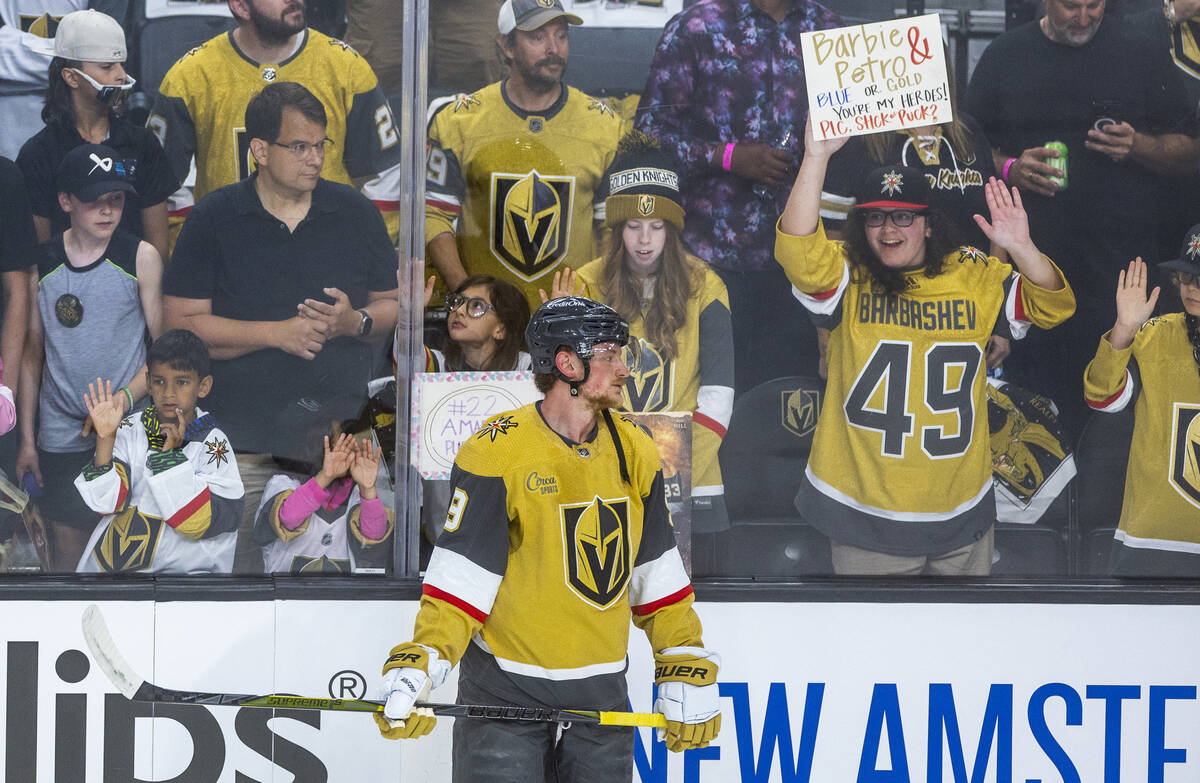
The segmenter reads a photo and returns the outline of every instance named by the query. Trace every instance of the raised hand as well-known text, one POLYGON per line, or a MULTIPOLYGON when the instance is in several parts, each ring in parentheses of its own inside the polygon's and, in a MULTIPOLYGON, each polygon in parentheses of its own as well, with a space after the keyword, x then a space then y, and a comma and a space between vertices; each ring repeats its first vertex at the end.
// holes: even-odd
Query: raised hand
POLYGON ((843 147, 849 141, 849 137, 835 138, 824 140, 817 140, 813 135, 811 113, 805 122, 805 140, 804 155, 824 158, 828 158, 843 147))
POLYGON ((1119 351, 1130 346, 1137 332, 1153 314, 1161 289, 1156 286, 1147 297, 1147 265, 1139 257, 1130 262, 1127 270, 1121 270, 1119 274, 1116 297, 1117 320, 1110 334, 1110 344, 1119 351))
POLYGON ((174 413, 168 416, 159 411, 160 432, 165 438, 163 451, 168 451, 178 448, 184 444, 185 440, 186 423, 181 412, 176 408, 174 413))
POLYGON ((1019 190, 1015 187, 1009 188, 994 177, 990 177, 988 183, 984 185, 985 198, 991 218, 991 222, 977 214, 972 216, 988 239, 1010 253, 1032 247, 1027 216, 1021 200, 1019 190))
POLYGON ((370 491, 370 496, 363 499, 370 499, 375 497, 374 491, 376 483, 381 455, 381 449, 375 446, 369 438, 363 438, 357 445, 354 461, 350 468, 350 475, 360 489, 360 494, 366 496, 370 491))
POLYGON ((539 294, 543 303, 553 299, 571 296, 581 296, 585 288, 584 282, 578 278, 576 271, 570 267, 561 268, 555 272, 549 296, 544 289, 539 289, 539 294))
POLYGON ((89 419, 98 439, 113 439, 124 416, 124 400, 119 400, 112 395, 112 380, 107 381, 97 378, 95 382, 89 382, 88 389, 84 394, 84 402, 89 414, 89 419))
POLYGON ((328 487, 331 482, 346 475, 354 461, 354 440, 352 436, 346 433, 341 433, 331 447, 329 435, 323 437, 324 452, 322 468, 316 477, 319 484, 323 487, 328 487))

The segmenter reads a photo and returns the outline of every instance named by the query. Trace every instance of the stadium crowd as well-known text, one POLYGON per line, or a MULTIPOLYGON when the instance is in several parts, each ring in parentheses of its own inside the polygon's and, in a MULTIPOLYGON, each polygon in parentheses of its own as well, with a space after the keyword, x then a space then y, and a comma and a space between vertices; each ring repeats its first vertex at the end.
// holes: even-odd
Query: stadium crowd
MULTIPOLYGON (((451 31, 445 8, 431 30, 433 77, 427 127, 425 372, 530 370, 526 325, 543 301, 581 295, 610 306, 627 325, 621 410, 689 413, 691 452, 686 484, 693 575, 1200 575, 1200 49, 1200 0, 1107 7, 1105 0, 1041 0, 1039 16, 992 39, 965 85, 950 84, 954 116, 939 123, 835 141, 815 139, 809 126, 800 34, 845 25, 836 4, 797 0, 696 0, 667 15, 639 93, 591 96, 568 83, 572 32, 585 22, 572 0, 489 1, 487 29, 451 31), (770 452, 773 461, 742 458, 743 442, 770 452), (465 40, 495 42, 493 59, 465 40)), ((356 49, 311 27, 301 0, 227 0, 233 28, 185 52, 155 86, 135 79, 122 16, 88 8, 0 29, 0 43, 40 87, 41 127, 3 145, 16 159, 0 158, 1 424, 0 465, 34 506, 24 517, 49 570, 176 573, 347 572, 389 563, 396 524, 386 487, 398 471, 381 451, 367 382, 393 374, 392 338, 401 306, 423 295, 396 285, 401 139, 385 87, 356 49), (144 123, 132 120, 137 87, 153 98, 144 123)), ((0 96, 3 133, 28 128, 28 91, 0 96)), ((450 498, 442 487, 426 486, 425 534, 431 545, 450 498)), ((372 56, 385 58, 394 84, 394 49, 375 39, 372 56)), ((26 532, 15 515, 0 529, 0 540, 26 532)))

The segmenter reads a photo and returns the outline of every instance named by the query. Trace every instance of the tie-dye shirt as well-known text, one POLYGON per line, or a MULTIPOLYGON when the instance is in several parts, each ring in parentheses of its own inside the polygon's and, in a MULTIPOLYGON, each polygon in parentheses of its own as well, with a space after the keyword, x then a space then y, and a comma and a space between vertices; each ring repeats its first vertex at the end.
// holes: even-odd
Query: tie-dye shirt
POLYGON ((690 250, 719 269, 755 271, 774 268, 775 224, 790 191, 787 185, 755 191, 755 183, 711 165, 715 148, 718 163, 728 142, 776 144, 788 130, 792 132, 788 147, 799 161, 807 101, 800 45, 801 32, 843 26, 839 16, 815 2, 796 0, 780 24, 746 0, 699 0, 669 21, 658 46, 639 108, 636 127, 658 137, 666 149, 674 149, 681 164, 683 203, 686 213, 684 241, 690 250))

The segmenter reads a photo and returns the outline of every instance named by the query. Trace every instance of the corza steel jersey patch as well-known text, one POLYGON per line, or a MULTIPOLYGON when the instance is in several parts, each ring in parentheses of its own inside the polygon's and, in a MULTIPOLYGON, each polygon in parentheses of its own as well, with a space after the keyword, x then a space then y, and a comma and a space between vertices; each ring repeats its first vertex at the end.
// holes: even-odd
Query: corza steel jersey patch
POLYGON ((532 281, 556 266, 568 253, 572 201, 574 193, 575 178, 571 176, 544 176, 534 170, 524 174, 494 173, 491 180, 491 215, 490 248, 494 256, 507 268, 524 280, 532 281))
POLYGON ((1171 457, 1171 471, 1170 480, 1173 486, 1193 505, 1200 506, 1200 406, 1176 403, 1174 410, 1174 427, 1171 457))
POLYGON ((628 498, 602 499, 598 496, 588 503, 559 506, 563 539, 565 578, 570 589, 587 602, 603 609, 613 604, 624 592, 631 576, 632 562, 628 498))

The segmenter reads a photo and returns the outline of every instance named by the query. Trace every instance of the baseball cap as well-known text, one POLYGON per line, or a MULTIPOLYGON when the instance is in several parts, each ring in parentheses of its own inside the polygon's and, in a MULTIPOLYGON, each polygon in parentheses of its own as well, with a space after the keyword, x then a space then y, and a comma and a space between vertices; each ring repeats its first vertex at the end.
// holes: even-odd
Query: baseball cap
POLYGON ((54 39, 26 38, 25 43, 28 48, 43 55, 84 62, 99 62, 104 63, 125 62, 127 57, 125 34, 119 23, 112 17, 91 8, 66 14, 60 21, 54 39))
POLYGON ((86 203, 94 201, 108 193, 120 190, 136 195, 124 162, 112 148, 103 145, 85 144, 74 148, 67 153, 57 171, 56 184, 59 191, 67 193, 86 203))
POLYGON ((560 0, 505 0, 499 11, 498 22, 500 35, 507 35, 515 29, 526 31, 536 30, 551 21, 564 16, 569 24, 582 25, 584 21, 579 17, 566 11, 560 0))
POLYGON ((856 193, 855 209, 873 208, 922 209, 928 208, 931 194, 927 180, 922 172, 914 168, 902 166, 885 166, 872 170, 862 182, 856 193))
POLYGON ((1186 232, 1180 252, 1179 258, 1161 262, 1158 266, 1169 270, 1183 272, 1195 275, 1200 275, 1200 223, 1194 225, 1186 232))

